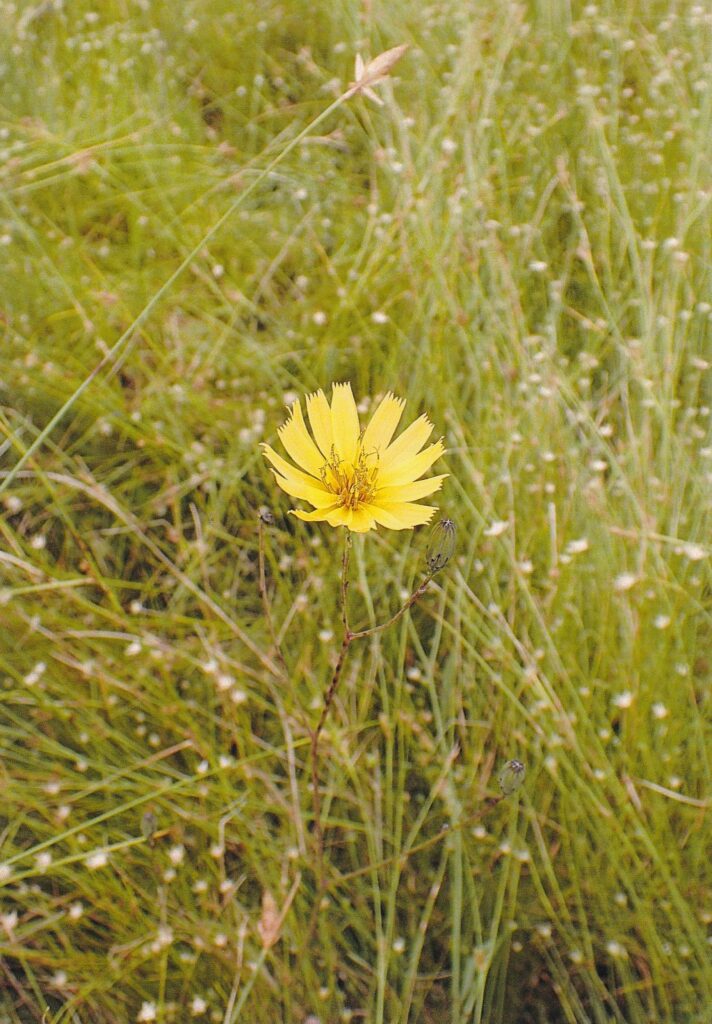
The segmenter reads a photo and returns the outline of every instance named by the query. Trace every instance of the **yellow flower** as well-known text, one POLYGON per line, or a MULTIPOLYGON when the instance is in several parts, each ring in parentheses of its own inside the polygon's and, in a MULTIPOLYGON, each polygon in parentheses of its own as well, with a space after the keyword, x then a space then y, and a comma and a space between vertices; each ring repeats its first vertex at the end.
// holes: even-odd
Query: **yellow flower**
POLYGON ((322 390, 306 397, 307 411, 313 437, 308 433, 299 401, 292 404, 290 417, 279 430, 279 437, 287 453, 300 468, 291 465, 268 445, 262 446, 280 487, 291 496, 304 500, 314 507, 314 511, 290 510, 303 521, 326 521, 332 526, 345 526, 353 532, 366 532, 378 525, 397 530, 409 529, 428 522, 437 508, 414 503, 439 489, 447 474, 420 479, 445 450, 441 439, 423 449, 434 427, 423 414, 391 443, 406 402, 389 393, 383 398, 365 430, 361 431, 357 409, 349 383, 333 384, 331 406, 322 390))

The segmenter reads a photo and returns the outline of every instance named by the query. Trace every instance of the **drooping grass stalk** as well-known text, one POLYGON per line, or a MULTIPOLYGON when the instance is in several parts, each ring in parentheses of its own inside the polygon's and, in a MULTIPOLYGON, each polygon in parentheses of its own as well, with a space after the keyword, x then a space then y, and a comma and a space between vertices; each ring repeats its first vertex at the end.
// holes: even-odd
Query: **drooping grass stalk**
MULTIPOLYGON (((22 454, 17 462, 0 482, 0 495, 12 484, 20 470, 24 467, 74 405, 106 367, 113 363, 157 305, 211 240, 257 188, 294 149, 304 139, 354 94, 354 89, 350 88, 340 95, 294 136, 239 195, 193 247, 125 330, 81 383, 61 406, 22 454)), ((11 211, 9 200, 3 196, 4 205, 11 211)), ((19 440, 15 438, 15 444, 19 446, 19 440)))

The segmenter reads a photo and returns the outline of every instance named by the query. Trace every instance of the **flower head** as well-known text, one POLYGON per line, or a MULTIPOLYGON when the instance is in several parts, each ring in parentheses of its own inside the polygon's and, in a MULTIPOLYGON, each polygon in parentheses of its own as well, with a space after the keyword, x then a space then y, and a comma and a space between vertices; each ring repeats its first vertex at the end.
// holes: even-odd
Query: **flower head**
POLYGON ((280 440, 297 468, 278 455, 269 445, 263 445, 265 456, 274 468, 274 475, 280 487, 291 496, 305 500, 314 507, 313 511, 292 510, 292 514, 305 521, 326 521, 332 526, 345 526, 353 532, 366 532, 378 525, 391 529, 409 529, 428 522, 437 508, 415 502, 439 489, 447 474, 420 479, 445 450, 441 439, 423 449, 433 428, 426 416, 421 416, 392 441, 406 402, 389 393, 383 399, 362 432, 350 384, 333 384, 330 405, 322 389, 306 398, 308 417, 313 437, 309 433, 298 401, 292 405, 290 417, 279 431, 280 440))

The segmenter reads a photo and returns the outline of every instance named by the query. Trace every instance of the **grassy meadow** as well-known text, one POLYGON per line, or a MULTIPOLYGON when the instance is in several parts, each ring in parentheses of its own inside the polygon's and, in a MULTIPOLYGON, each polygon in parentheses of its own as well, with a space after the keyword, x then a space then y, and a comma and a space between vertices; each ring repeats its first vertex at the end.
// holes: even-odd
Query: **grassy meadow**
MULTIPOLYGON (((0 0, 0 1021, 4 1024, 121 1024, 136 1021, 272 1024, 708 1024, 712 1019, 710 809, 710 682, 712 675, 712 9, 694 0, 431 0, 258 0, 0 0), (404 425, 427 411, 447 449, 434 471, 450 473, 434 503, 458 524, 457 554, 392 628, 353 643, 319 745, 325 878, 320 886, 308 749, 343 637, 339 593, 344 530, 295 520, 259 449, 276 439, 289 402, 350 380, 363 417, 388 390, 407 399, 404 425), (410 49, 374 92, 337 101, 354 79, 354 62, 405 42, 410 49), (499 802, 498 774, 510 757, 526 763, 525 785, 499 802), (271 633, 260 593, 258 513, 272 511, 263 533, 271 633)), ((354 536, 347 603, 352 627, 363 630, 390 618, 422 579, 428 527, 354 536)))

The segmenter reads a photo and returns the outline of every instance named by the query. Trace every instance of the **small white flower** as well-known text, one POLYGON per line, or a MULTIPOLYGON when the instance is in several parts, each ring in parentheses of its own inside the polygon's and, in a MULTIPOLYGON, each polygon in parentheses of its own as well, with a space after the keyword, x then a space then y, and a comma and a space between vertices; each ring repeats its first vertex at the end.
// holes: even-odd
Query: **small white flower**
POLYGON ((662 702, 658 702, 652 705, 652 712, 655 719, 661 720, 667 717, 669 713, 668 708, 662 702))
POLYGON ((585 538, 579 538, 581 539, 576 539, 569 542, 566 548, 567 553, 573 555, 583 553, 588 550, 589 546, 588 540, 585 538))
POLYGON ((138 1014, 136 1020, 141 1024, 145 1024, 157 1020, 157 1009, 156 1004, 152 1002, 144 1001, 138 1014))
POLYGON ((638 578, 635 574, 629 573, 623 573, 614 578, 613 585, 614 589, 619 592, 623 592, 631 589, 636 583, 638 578))
POLYGON ((664 630, 670 625, 671 621, 671 616, 663 614, 658 614, 655 618, 653 622, 654 627, 659 630, 664 630))
POLYGON ((700 545, 692 543, 686 543, 682 549, 682 554, 691 561, 700 561, 707 557, 707 551, 700 545))
POLYGON ((43 874, 48 870, 52 862, 52 853, 45 851, 38 854, 35 859, 37 870, 43 874))
POLYGON ((185 853, 185 849, 183 845, 179 844, 170 849, 168 855, 171 862, 176 866, 181 864, 184 858, 185 853))
POLYGON ((315 325, 320 326, 324 326, 327 322, 327 314, 323 311, 317 311, 313 313, 312 319, 315 325))
POLYGON ((501 535, 508 529, 509 523, 506 521, 493 521, 489 527, 484 530, 484 535, 490 537, 496 537, 501 535))
POLYGON ((24 677, 24 681, 27 686, 34 686, 42 676, 46 670, 46 664, 43 662, 38 662, 24 677))
POLYGON ((627 959, 627 952, 624 946, 620 943, 614 940, 607 942, 606 949, 610 956, 617 959, 627 959))
POLYGON ((18 922, 18 915, 16 911, 12 911, 6 914, 0 915, 0 924, 8 935, 11 935, 18 922))
POLYGON ((99 849, 87 856, 84 862, 86 867, 92 870, 97 870, 107 865, 108 861, 108 855, 106 851, 107 850, 99 849))
POLYGON ((617 707, 623 709, 627 709, 632 705, 634 698, 633 692, 626 691, 617 695, 613 700, 613 704, 617 707))
POLYGON ((385 312, 379 311, 374 311, 371 315, 371 319, 374 323, 379 324, 384 324, 388 322, 388 316, 385 312))
POLYGON ((194 1016, 198 1016, 204 1014, 207 1010, 207 1003, 201 996, 195 996, 191 1003, 191 1014, 194 1016))
POLYGON ((71 921, 76 921, 82 917, 84 910, 83 904, 78 901, 71 905, 68 911, 68 915, 71 921))
POLYGON ((162 949, 170 946, 174 938, 173 930, 169 926, 161 925, 157 931, 156 940, 157 945, 162 949))

